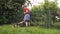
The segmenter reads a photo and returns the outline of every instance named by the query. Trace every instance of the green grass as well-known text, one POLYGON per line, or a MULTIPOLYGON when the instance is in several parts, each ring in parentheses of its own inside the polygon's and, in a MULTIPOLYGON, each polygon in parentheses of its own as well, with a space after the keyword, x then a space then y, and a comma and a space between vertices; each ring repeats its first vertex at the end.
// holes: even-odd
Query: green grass
POLYGON ((44 28, 35 26, 27 27, 19 27, 13 28, 12 25, 2 25, 4 26, 0 26, 0 34, 60 34, 60 30, 58 29, 48 28, 44 28))

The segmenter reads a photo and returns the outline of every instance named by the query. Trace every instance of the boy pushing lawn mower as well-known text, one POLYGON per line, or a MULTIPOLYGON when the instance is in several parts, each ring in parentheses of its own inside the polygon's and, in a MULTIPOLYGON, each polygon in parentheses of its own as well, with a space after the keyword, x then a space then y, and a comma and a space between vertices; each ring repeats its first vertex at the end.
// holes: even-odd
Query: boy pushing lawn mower
POLYGON ((23 26, 25 23, 26 26, 30 26, 30 12, 26 5, 24 7, 24 16, 23 21, 18 23, 14 23, 13 27, 14 25, 14 27, 19 26, 23 26))
POLYGON ((25 23, 26 26, 30 26, 30 11, 27 7, 27 4, 31 2, 26 2, 23 7, 24 9, 24 16, 23 21, 16 24, 13 26, 19 26, 20 25, 21 27, 21 24, 25 23))

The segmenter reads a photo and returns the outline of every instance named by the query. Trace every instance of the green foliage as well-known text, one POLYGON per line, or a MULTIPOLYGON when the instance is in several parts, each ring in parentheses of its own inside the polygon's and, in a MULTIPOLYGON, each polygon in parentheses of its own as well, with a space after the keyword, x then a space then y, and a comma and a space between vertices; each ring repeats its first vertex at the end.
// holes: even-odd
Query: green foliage
POLYGON ((36 25, 34 24, 38 25, 42 25, 50 27, 53 22, 53 18, 55 14, 59 14, 57 13, 59 8, 58 8, 56 3, 54 2, 50 2, 47 0, 45 0, 45 3, 43 3, 39 6, 34 6, 31 11, 31 20, 33 23, 31 24, 36 25))
POLYGON ((0 0, 0 24, 7 23, 17 22, 17 21, 21 20, 21 18, 23 14, 23 10, 22 5, 24 4, 25 0, 0 0))

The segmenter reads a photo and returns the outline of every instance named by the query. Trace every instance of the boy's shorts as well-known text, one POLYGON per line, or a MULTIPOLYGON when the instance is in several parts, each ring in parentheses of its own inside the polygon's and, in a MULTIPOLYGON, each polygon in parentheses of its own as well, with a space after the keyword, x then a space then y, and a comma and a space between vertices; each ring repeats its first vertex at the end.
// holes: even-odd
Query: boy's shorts
POLYGON ((30 20, 25 20, 25 22, 30 22, 30 20))

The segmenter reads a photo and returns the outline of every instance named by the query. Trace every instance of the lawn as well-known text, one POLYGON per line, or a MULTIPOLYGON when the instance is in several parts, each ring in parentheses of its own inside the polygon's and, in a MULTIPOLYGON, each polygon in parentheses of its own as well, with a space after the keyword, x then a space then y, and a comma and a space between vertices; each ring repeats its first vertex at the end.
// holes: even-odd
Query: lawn
POLYGON ((19 27, 13 28, 12 25, 2 25, 4 26, 0 26, 0 34, 60 34, 60 30, 59 29, 49 28, 44 28, 36 26, 24 27, 19 27))

